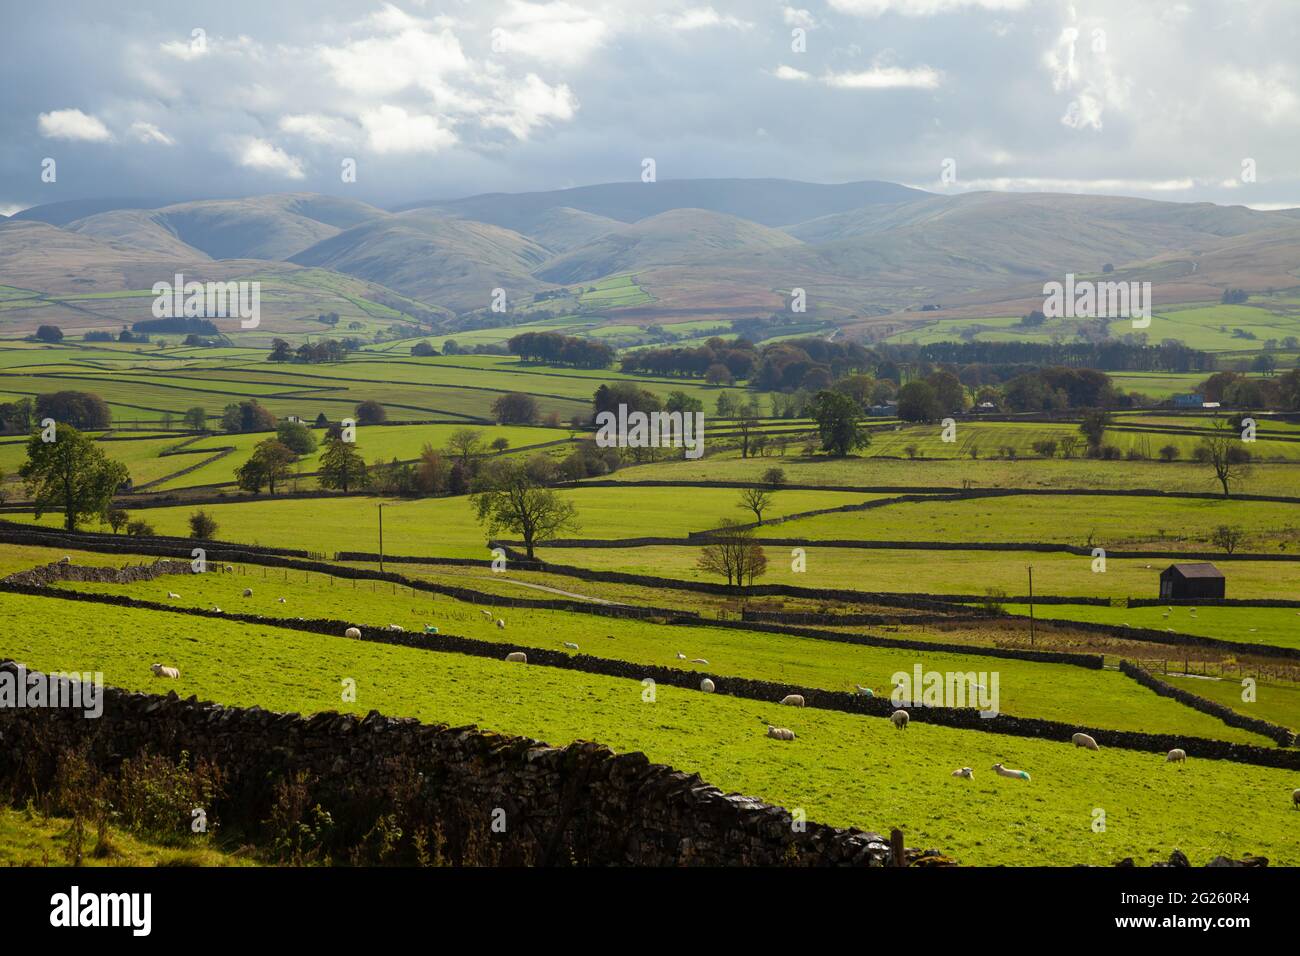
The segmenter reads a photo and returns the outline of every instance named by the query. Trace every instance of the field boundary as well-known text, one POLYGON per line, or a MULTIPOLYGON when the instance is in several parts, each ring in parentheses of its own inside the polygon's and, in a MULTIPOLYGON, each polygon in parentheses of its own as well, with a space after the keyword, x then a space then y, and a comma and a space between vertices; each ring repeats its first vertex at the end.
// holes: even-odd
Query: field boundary
POLYGON ((1219 719, 1227 725, 1261 734, 1272 738, 1282 747, 1295 747, 1297 735, 1290 729, 1266 720, 1246 716, 1223 704, 1213 701, 1172 685, 1125 660, 1119 663, 1120 672, 1162 696, 1168 697, 1196 710, 1219 719))

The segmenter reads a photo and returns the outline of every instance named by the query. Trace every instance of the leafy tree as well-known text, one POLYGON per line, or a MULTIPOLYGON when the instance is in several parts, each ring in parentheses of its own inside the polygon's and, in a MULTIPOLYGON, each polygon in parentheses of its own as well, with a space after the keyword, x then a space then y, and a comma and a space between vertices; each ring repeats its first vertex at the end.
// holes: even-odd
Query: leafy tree
POLYGON ((509 441, 506 437, 502 436, 496 438, 492 441, 490 446, 492 450, 499 453, 505 451, 509 446, 509 441))
POLYGON ((725 577, 728 586, 754 583, 754 579, 765 573, 767 562, 763 548, 754 538, 754 531, 731 519, 722 519, 719 528, 707 534, 706 542, 697 561, 697 566, 700 570, 725 577))
POLYGON ((1159 449, 1159 455, 1162 461, 1171 462, 1177 459, 1180 455, 1180 450, 1177 445, 1168 444, 1159 449))
POLYGON ((315 451, 318 446, 317 440, 310 429, 304 423, 285 420, 279 423, 277 427, 277 440, 298 455, 307 455, 315 451))
POLYGON ((1088 445, 1090 455, 1097 455, 1102 447, 1105 432, 1111 421, 1109 414, 1104 409, 1092 408, 1084 411, 1079 430, 1084 437, 1088 445))
POLYGON ((508 531, 522 536, 528 558, 533 559, 536 544, 553 539, 563 530, 578 531, 575 505, 551 489, 539 486, 529 474, 526 467, 517 462, 503 461, 486 473, 480 490, 470 498, 479 522, 484 525, 490 537, 508 531))
POLYGON ((731 393, 724 390, 719 393, 715 401, 715 413, 718 418, 729 419, 735 414, 736 406, 736 401, 734 397, 731 393))
POLYGON ((187 429, 195 431, 201 431, 206 430, 207 424, 207 417, 205 409, 199 406, 195 406, 190 408, 184 413, 183 422, 187 429))
POLYGON ((241 433, 273 430, 276 426, 276 416, 254 399, 226 405, 222 416, 222 426, 225 431, 232 433, 241 433))
POLYGON ((318 483, 325 489, 347 491, 364 486, 367 476, 367 471, 363 456, 357 449, 354 443, 344 442, 339 436, 326 440, 325 449, 321 455, 318 472, 318 483))
POLYGON ((457 428, 448 439, 448 449, 458 455, 463 466, 468 469, 471 458, 482 451, 483 435, 480 430, 469 428, 457 428))
POLYGON ((437 351, 429 342, 421 341, 412 346, 410 354, 414 357, 426 357, 439 355, 437 351))
POLYGON ((130 475, 125 465, 107 458, 91 438, 70 425, 58 425, 53 442, 44 442, 40 433, 34 433, 26 446, 28 457, 19 472, 33 501, 35 516, 39 519, 46 511, 62 508, 65 530, 74 531, 80 520, 95 517, 105 521, 114 494, 130 475))
POLYGON ((235 473, 239 487, 255 494, 260 492, 263 485, 267 486, 271 494, 275 493, 276 484, 289 477, 289 466, 298 458, 292 450, 274 438, 268 438, 257 444, 250 459, 239 467, 235 473))
POLYGON ((291 344, 286 340, 279 338, 273 339, 270 352, 268 356, 268 361, 275 362, 287 362, 292 360, 293 356, 293 350, 291 344))
POLYGON ((431 444, 425 443, 422 449, 416 472, 416 487, 420 493, 428 495, 441 495, 447 493, 450 483, 450 470, 447 462, 441 453, 434 449, 431 444))
POLYGON ((323 411, 318 413, 314 423, 315 427, 320 428, 326 428, 330 425, 328 418, 323 411))
POLYGON ((156 532, 152 525, 142 519, 135 519, 128 522, 125 529, 128 536, 137 537, 152 537, 156 536, 156 532))
POLYGON ((786 475, 783 469, 778 467, 773 467, 766 470, 762 476, 762 481, 775 491, 786 484, 786 475))
POLYGON ((813 404, 812 417, 817 421, 822 449, 835 457, 846 457, 850 452, 870 445, 870 435, 860 425, 861 409, 849 396, 830 390, 817 393, 813 404))
POLYGON ((919 422, 933 421, 942 417, 943 411, 933 387, 925 381, 913 381, 901 387, 897 395, 898 417, 904 421, 919 422))
POLYGON ((363 425, 384 423, 387 419, 387 412, 383 405, 374 400, 366 400, 356 405, 355 414, 357 423, 363 425))
POLYGON ((746 488, 741 491, 738 507, 745 508, 753 512, 757 521, 762 522, 762 512, 772 505, 774 498, 773 493, 767 488, 746 488))
POLYGON ((129 520, 129 514, 126 510, 119 508, 110 508, 107 513, 106 520, 110 527, 111 531, 115 534, 119 533, 126 525, 129 520))
POLYGON ((492 406, 492 412, 496 420, 502 424, 530 424, 538 418, 538 408, 536 400, 530 395, 518 392, 514 392, 498 397, 492 406))
POLYGON ((693 397, 682 391, 677 390, 669 393, 665 406, 668 412, 694 413, 703 411, 703 401, 693 397))
POLYGON ((35 336, 40 341, 51 343, 61 342, 64 337, 62 330, 56 326, 50 325, 40 325, 36 331, 35 336))
POLYGON ((742 459, 749 457, 754 433, 758 426, 758 412, 754 404, 750 402, 736 409, 734 413, 737 426, 741 435, 741 445, 742 459))
POLYGON ((216 520, 204 510, 198 510, 189 517, 190 535, 193 539, 210 540, 216 537, 218 527, 216 520))
POLYGON ((38 419, 51 418, 61 426, 67 425, 86 430, 102 430, 110 427, 112 418, 108 405, 96 394, 70 390, 39 395, 36 400, 36 415, 38 419))

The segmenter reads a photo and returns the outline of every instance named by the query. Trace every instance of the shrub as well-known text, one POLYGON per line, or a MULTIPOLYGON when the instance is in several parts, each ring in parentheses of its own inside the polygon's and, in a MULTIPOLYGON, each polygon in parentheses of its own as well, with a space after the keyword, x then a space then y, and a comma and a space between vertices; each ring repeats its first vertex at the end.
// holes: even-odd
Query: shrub
POLYGON ((126 525, 126 534, 130 536, 143 537, 152 537, 157 535, 152 525, 142 519, 135 519, 129 521, 126 525))
POLYGON ((1180 457, 1180 451, 1178 447, 1172 444, 1169 444, 1162 447, 1159 452, 1160 459, 1165 462, 1171 462, 1180 457))
POLYGON ((216 520, 205 511, 200 510, 189 516, 189 523, 192 538, 208 540, 213 539, 216 535, 218 528, 216 520))
POLYGON ((1109 444, 1102 446, 1100 456, 1105 460, 1116 460, 1122 458, 1122 453, 1118 446, 1109 444))

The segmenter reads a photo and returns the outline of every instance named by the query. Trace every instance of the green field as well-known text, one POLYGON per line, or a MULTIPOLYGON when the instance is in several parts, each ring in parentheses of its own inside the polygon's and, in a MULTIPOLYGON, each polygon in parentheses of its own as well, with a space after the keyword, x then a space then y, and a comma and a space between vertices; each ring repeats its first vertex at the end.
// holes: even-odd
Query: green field
MULTIPOLYGON (((1038 619, 1081 621, 1198 635, 1232 642, 1266 644, 1300 649, 1300 610, 1294 608, 1242 607, 1197 607, 1194 612, 1188 606, 1122 607, 1103 607, 1083 605, 1042 605, 1035 610, 1038 619)), ((1009 613, 1028 614, 1028 606, 1010 604, 1005 607, 1009 613)), ((1293 572, 1286 576, 1293 586, 1300 582, 1300 574, 1293 572)))
POLYGON ((1095 754, 1060 743, 916 724, 900 735, 886 721, 811 709, 775 713, 775 705, 660 686, 654 703, 643 702, 641 682, 219 621, 198 621, 151 612, 3 594, 0 607, 31 622, 9 640, 6 652, 37 670, 102 669, 109 684, 136 690, 157 689, 148 664, 161 658, 179 666, 183 678, 171 688, 231 704, 305 713, 325 710, 380 711, 458 725, 470 723, 550 741, 593 739, 704 775, 713 784, 805 810, 810 820, 882 831, 898 825, 919 845, 935 845, 967 864, 1111 863, 1127 855, 1148 863, 1178 846, 1198 861, 1220 853, 1261 853, 1282 865, 1298 862, 1289 798, 1293 773, 1232 763, 1194 760, 1184 767, 1167 766, 1160 755, 1107 749, 1095 754), (997 760, 1032 772, 1032 783, 1001 780, 983 769, 997 760), (792 745, 768 740, 762 726, 777 718, 800 736, 792 745), (949 777, 951 768, 978 767, 974 784, 949 777), (1109 826, 1100 834, 1091 827, 1094 807, 1105 809, 1109 826), (341 701, 342 679, 356 681, 356 703, 341 701), (1170 806, 1195 808, 1196 813, 1169 813, 1170 806))

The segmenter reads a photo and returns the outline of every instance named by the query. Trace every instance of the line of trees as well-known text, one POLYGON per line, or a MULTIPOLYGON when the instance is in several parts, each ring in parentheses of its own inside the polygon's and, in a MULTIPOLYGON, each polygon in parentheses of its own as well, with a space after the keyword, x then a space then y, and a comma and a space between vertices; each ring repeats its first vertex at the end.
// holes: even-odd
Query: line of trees
POLYGON ((551 332, 525 332, 511 338, 505 343, 510 353, 518 355, 522 360, 554 365, 593 369, 606 368, 612 363, 615 353, 611 347, 599 341, 574 337, 551 332))

